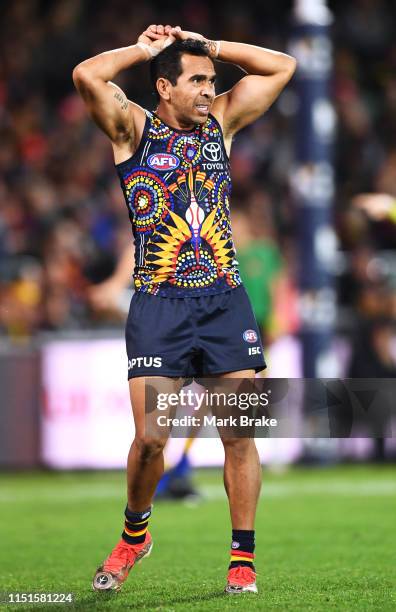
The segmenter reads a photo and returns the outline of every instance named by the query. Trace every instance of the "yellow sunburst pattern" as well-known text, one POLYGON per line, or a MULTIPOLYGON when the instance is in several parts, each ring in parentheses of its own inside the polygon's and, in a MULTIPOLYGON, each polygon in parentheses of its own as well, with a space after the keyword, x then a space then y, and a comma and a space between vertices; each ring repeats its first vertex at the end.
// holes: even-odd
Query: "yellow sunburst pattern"
MULTIPOLYGON (((147 247, 147 253, 150 264, 156 266, 156 277, 158 283, 169 279, 170 275, 174 277, 176 269, 178 256, 182 246, 193 238, 193 230, 186 221, 176 213, 169 211, 169 215, 174 225, 167 224, 163 226, 166 232, 156 230, 152 236, 147 247)), ((229 239, 225 234, 223 221, 227 219, 220 204, 204 219, 199 232, 198 240, 204 239, 213 251, 213 255, 219 275, 223 275, 222 269, 231 267, 233 259, 233 252, 229 239)), ((191 168, 189 174, 180 176, 176 182, 169 186, 169 190, 175 195, 187 203, 194 198, 198 201, 207 195, 213 188, 214 182, 206 178, 206 174, 200 171, 194 176, 191 168)))
POLYGON ((228 237, 224 237, 224 229, 221 228, 221 224, 225 216, 223 212, 219 219, 215 222, 216 216, 221 207, 219 206, 209 214, 202 225, 200 233, 201 237, 209 244, 212 249, 218 269, 231 267, 233 259, 233 250, 228 237))
POLYGON ((168 279, 171 273, 173 273, 176 267, 177 257, 181 247, 186 241, 190 240, 192 235, 189 226, 180 216, 169 210, 169 214, 175 226, 168 224, 164 227, 169 233, 164 233, 157 230, 153 235, 147 246, 147 254, 151 264, 158 266, 156 273, 156 278, 157 282, 162 282, 168 279), (153 246, 160 250, 154 251, 153 246))

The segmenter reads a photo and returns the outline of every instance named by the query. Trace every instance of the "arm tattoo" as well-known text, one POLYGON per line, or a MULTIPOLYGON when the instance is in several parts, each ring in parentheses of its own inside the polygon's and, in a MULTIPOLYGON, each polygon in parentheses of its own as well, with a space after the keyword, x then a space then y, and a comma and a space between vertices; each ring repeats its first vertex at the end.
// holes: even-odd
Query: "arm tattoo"
POLYGON ((218 45, 216 41, 208 40, 207 39, 206 43, 210 56, 213 58, 217 57, 218 53, 218 45))
POLYGON ((118 102, 119 100, 122 110, 127 110, 128 106, 128 101, 124 95, 117 91, 114 95, 114 97, 118 102))

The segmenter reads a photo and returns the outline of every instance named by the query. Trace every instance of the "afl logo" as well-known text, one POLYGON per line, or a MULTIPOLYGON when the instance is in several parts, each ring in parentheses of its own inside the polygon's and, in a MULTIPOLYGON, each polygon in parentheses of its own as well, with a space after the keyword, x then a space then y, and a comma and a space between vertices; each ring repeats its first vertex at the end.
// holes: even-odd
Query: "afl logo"
POLYGON ((215 142, 207 142, 203 147, 202 152, 204 157, 208 160, 212 162, 217 162, 220 160, 221 156, 221 148, 219 143, 215 142))
POLYGON ((245 330, 243 334, 243 339, 247 342, 252 343, 257 342, 258 338, 257 333, 253 330, 245 330))
POLYGON ((152 169, 162 171, 167 171, 176 169, 180 165, 180 160, 175 156, 171 154, 165 153, 157 153, 149 156, 148 160, 148 164, 152 169))

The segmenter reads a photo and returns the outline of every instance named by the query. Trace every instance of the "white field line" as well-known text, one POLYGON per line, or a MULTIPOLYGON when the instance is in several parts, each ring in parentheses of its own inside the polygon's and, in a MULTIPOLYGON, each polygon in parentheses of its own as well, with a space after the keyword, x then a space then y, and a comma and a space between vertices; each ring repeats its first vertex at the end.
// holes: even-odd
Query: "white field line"
MULTIPOLYGON (((396 496, 396 482, 392 480, 375 480, 358 483, 354 481, 328 482, 294 483, 268 483, 264 480, 260 497, 266 498, 277 497, 300 497, 304 495, 334 495, 351 497, 380 496, 396 496)), ((55 482, 52 486, 47 485, 25 490, 18 489, 13 491, 4 489, 0 492, 0 503, 29 502, 27 503, 55 502, 78 503, 82 500, 109 499, 123 499, 125 495, 124 487, 118 485, 100 484, 96 483, 92 484, 87 483, 68 485, 64 482, 61 489, 55 482)), ((198 487, 204 498, 208 500, 217 500, 226 497, 221 483, 198 487)))

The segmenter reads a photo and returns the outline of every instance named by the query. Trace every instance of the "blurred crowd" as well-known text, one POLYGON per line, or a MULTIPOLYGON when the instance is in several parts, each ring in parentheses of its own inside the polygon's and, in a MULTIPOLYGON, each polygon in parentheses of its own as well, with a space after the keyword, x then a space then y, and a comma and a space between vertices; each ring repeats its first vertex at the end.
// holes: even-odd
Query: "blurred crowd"
MULTIPOLYGON (((169 23, 216 38, 242 41, 280 50, 287 50, 292 2, 252 0, 248 6, 238 2, 185 2, 182 9, 169 2, 149 1, 138 5, 124 0, 103 1, 53 0, 12 0, 1 3, 0 122, 0 335, 17 340, 44 330, 55 331, 120 324, 119 318, 104 317, 94 309, 89 298, 90 287, 109 276, 126 245, 132 238, 126 208, 114 169, 110 144, 88 117, 70 78, 74 65, 102 51, 134 43, 141 32, 149 23, 169 23)), ((337 279, 339 302, 339 331, 350 333, 363 330, 369 340, 380 329, 392 330, 396 315, 396 226, 389 221, 373 221, 353 204, 353 197, 362 192, 379 191, 396 196, 396 17, 391 0, 356 0, 352 2, 328 2, 336 18, 333 26, 335 67, 332 88, 338 123, 335 163, 337 186, 334 212, 341 256, 337 279)), ((289 185, 293 156, 293 124, 296 105, 292 84, 264 117, 236 137, 232 153, 234 231, 245 282, 250 286, 257 316, 267 338, 298 331, 297 294, 294 275, 296 254, 295 213, 289 185)), ((145 65, 121 73, 117 81, 131 99, 152 110, 155 104, 145 65)), ((239 76, 238 68, 219 64, 219 90, 227 89, 239 76)))

